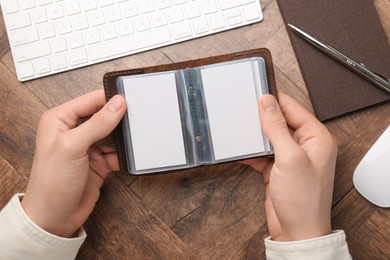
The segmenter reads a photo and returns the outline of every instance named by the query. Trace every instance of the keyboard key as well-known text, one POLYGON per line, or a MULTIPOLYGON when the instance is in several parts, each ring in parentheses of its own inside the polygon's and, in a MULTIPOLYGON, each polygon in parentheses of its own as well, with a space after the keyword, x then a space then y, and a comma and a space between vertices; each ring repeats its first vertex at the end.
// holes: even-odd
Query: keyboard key
POLYGON ((79 14, 81 15, 77 15, 73 17, 72 18, 72 23, 74 30, 78 31, 81 30, 85 29, 89 27, 87 16, 84 14, 79 14))
POLYGON ((35 1, 33 0, 19 0, 20 5, 23 10, 25 10, 30 9, 35 7, 35 1))
POLYGON ((49 62, 48 58, 43 58, 34 61, 34 65, 35 71, 38 75, 47 73, 51 71, 50 63, 49 62))
POLYGON ((69 19, 61 19, 55 23, 56 30, 59 35, 67 34, 68 33, 72 32, 72 27, 71 23, 69 19))
POLYGON ((64 51, 68 50, 67 41, 64 35, 60 37, 56 37, 51 40, 51 46, 54 53, 64 52, 64 51))
POLYGON ((96 0, 81 0, 81 4, 84 11, 89 11, 97 9, 97 4, 96 0))
POLYGON ((202 17, 202 18, 197 19, 192 22, 193 27, 195 34, 200 34, 205 33, 209 31, 209 26, 206 18, 202 17))
POLYGON ((87 44, 92 44, 97 43, 101 41, 99 30, 100 29, 95 28, 92 28, 84 32, 84 36, 87 44))
POLYGON ((114 24, 110 24, 103 26, 101 29, 102 38, 106 41, 109 40, 116 38, 117 38, 118 35, 117 34, 116 28, 114 24))
POLYGON ((46 41, 42 41, 34 43, 27 45, 25 45, 15 48, 14 55, 16 61, 20 62, 37 58, 49 55, 51 52, 50 46, 48 42, 46 41))
POLYGON ((156 4, 158 9, 162 9, 166 8, 171 7, 172 3, 171 5, 171 0, 156 0, 156 4))
POLYGON ((12 31, 10 35, 11 41, 13 45, 14 46, 16 46, 21 45, 40 40, 39 39, 39 36, 36 28, 34 27, 26 27, 28 28, 23 28, 18 30, 12 31))
POLYGON ((135 16, 137 16, 139 14, 138 9, 136 2, 129 2, 121 5, 121 9, 125 18, 129 18, 135 16))
POLYGON ((225 13, 226 18, 233 18, 239 16, 241 16, 241 9, 239 8, 235 8, 233 9, 227 10, 225 13))
POLYGON ((48 9, 48 11, 50 19, 54 20, 57 19, 64 17, 64 11, 61 4, 57 4, 50 6, 48 9))
POLYGON ((51 4, 52 2, 52 0, 37 0, 37 4, 40 6, 47 5, 47 4, 51 4))
POLYGON ((52 23, 44 23, 38 27, 39 33, 41 38, 44 39, 50 38, 55 36, 56 34, 54 26, 52 23))
POLYGON ((78 14, 81 12, 81 8, 78 0, 73 0, 69 1, 69 0, 68 1, 64 3, 64 5, 65 13, 69 16, 73 15, 78 14))
POLYGON ((22 79, 34 76, 35 74, 33 66, 31 62, 26 62, 24 63, 20 63, 18 66, 18 70, 20 78, 22 78, 22 79))
POLYGON ((183 4, 188 2, 190 0, 173 0, 175 5, 183 4))
POLYGON ((207 15, 208 14, 214 13, 218 11, 218 8, 216 3, 215 0, 202 0, 201 3, 202 12, 207 15))
POLYGON ((232 26, 235 25, 239 24, 243 22, 243 18, 241 13, 241 9, 239 8, 236 8, 228 10, 225 13, 228 25, 232 26))
POLYGON ((53 70, 58 70, 67 68, 68 64, 67 63, 66 58, 64 54, 60 54, 52 56, 51 61, 51 65, 52 63, 53 70))
POLYGON ((185 7, 186 18, 187 17, 189 19, 195 18, 200 16, 201 14, 199 6, 197 3, 191 3, 185 7))
POLYGON ((171 41, 171 36, 168 28, 162 28, 157 30, 152 30, 137 34, 133 34, 128 36, 99 44, 91 45, 89 51, 90 58, 94 61, 117 56, 122 54, 129 53, 133 52, 137 50, 141 50, 148 47, 155 46, 171 41), (117 46, 114 49, 113 46, 117 46))
POLYGON ((188 37, 192 35, 192 32, 190 24, 187 22, 183 22, 181 23, 177 23, 172 26, 172 34, 174 38, 175 39, 179 39, 188 37))
POLYGON ((8 20, 8 25, 10 30, 12 30, 24 27, 31 25, 31 21, 29 13, 25 12, 21 12, 23 13, 17 13, 9 15, 8 20))
POLYGON ((157 12, 153 14, 152 13, 151 19, 153 27, 160 27, 168 24, 167 19, 165 13, 166 12, 157 12))
POLYGON ((246 21, 248 21, 260 18, 261 17, 260 12, 257 6, 255 5, 249 5, 244 7, 243 6, 243 10, 244 16, 246 21))
POLYGON ((137 32, 140 32, 145 31, 151 29, 150 22, 149 23, 149 18, 146 16, 141 16, 134 19, 134 25, 137 32))
POLYGON ((112 0, 98 0, 99 6, 101 7, 110 6, 108 5, 113 5, 114 3, 114 1, 112 0))
POLYGON ((92 26, 96 26, 101 25, 105 23, 105 20, 103 11, 97 10, 99 11, 94 11, 90 13, 89 14, 88 18, 89 18, 90 23, 92 26))
POLYGON ((210 25, 213 30, 221 29, 222 28, 226 26, 225 20, 223 14, 219 13, 218 14, 212 15, 209 20, 210 21, 210 25))
POLYGON ((253 2, 258 1, 256 0, 218 0, 220 5, 221 10, 225 10, 231 8, 243 5, 253 2))
POLYGON ((42 23, 48 21, 48 17, 45 8, 36 8, 38 9, 34 9, 31 13, 33 23, 36 24, 42 23))
POLYGON ((168 16, 171 23, 179 22, 184 20, 184 16, 181 8, 176 7, 171 9, 168 12, 168 16))
POLYGON ((132 22, 129 20, 125 20, 117 24, 118 30, 120 36, 125 36, 134 33, 134 30, 132 22))
POLYGON ((143 14, 151 12, 155 10, 155 9, 154 5, 153 0, 143 0, 139 1, 139 8, 141 13, 143 14))
POLYGON ((17 1, 13 0, 3 0, 2 3, 2 7, 5 13, 8 14, 10 14, 19 11, 19 6, 17 1))
POLYGON ((115 6, 117 5, 109 7, 105 11, 105 16, 108 22, 112 22, 117 21, 121 19, 122 19, 121 11, 120 10, 119 6, 115 6))
POLYGON ((242 16, 237 16, 229 18, 227 20, 228 25, 231 26, 243 23, 243 19, 242 16))
POLYGON ((87 63, 88 61, 88 59, 86 51, 83 49, 75 49, 77 50, 70 51, 68 54, 68 55, 69 64, 72 66, 81 65, 79 64, 87 63))
POLYGON ((84 41, 82 33, 74 33, 70 35, 69 34, 68 39, 67 37, 70 48, 73 49, 78 48, 84 46, 84 41))

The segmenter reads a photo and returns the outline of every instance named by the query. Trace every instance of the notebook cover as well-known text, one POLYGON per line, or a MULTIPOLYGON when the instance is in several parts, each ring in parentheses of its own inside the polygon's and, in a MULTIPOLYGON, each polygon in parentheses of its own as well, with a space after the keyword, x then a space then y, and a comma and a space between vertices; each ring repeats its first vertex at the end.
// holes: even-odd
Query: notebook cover
MULTIPOLYGON (((113 96, 117 94, 116 79, 120 76, 148 73, 165 71, 182 69, 190 67, 194 67, 211 64, 252 57, 262 57, 265 61, 269 91, 269 92, 277 97, 277 92, 272 59, 270 51, 267 49, 264 48, 260 49, 256 49, 234 53, 216 56, 200 59, 169 64, 133 69, 109 72, 104 75, 103 81, 106 98, 108 100, 113 96)), ((122 129, 122 121, 115 130, 114 134, 119 163, 121 170, 128 170, 128 167, 126 158, 124 137, 122 129)))
MULTIPOLYGON (((313 0, 309 1, 303 0, 277 0, 285 23, 290 23, 326 42, 357 62, 362 63, 372 70, 390 79, 390 49, 380 21, 373 2, 368 0, 313 0)), ((375 86, 320 51, 289 29, 287 29, 311 99, 316 115, 322 121, 379 103, 390 100, 390 95, 375 86)))

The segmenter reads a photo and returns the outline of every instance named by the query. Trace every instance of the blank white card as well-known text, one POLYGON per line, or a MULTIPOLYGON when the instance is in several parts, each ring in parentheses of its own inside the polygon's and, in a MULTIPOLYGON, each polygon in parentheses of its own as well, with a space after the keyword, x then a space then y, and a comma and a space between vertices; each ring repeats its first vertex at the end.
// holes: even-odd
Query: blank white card
POLYGON ((123 82, 124 89, 127 102, 127 111, 129 122, 136 170, 141 170, 172 166, 183 165, 187 163, 186 159, 181 121, 175 77, 173 72, 160 74, 127 78, 123 82))
POLYGON ((214 66, 202 69, 201 72, 211 135, 214 152, 215 160, 222 160, 265 151, 264 142, 259 119, 256 90, 253 73, 252 62, 247 60, 247 62, 235 63, 222 66, 214 66))

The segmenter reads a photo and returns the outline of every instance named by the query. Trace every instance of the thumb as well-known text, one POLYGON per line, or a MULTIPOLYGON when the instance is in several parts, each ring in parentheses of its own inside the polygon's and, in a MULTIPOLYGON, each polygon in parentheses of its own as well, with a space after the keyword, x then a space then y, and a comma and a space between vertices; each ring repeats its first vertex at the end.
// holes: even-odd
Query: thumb
POLYGON ((286 121, 280 108, 274 96, 268 94, 261 97, 260 101, 259 110, 260 119, 262 127, 266 135, 274 147, 275 153, 279 154, 283 154, 283 151, 288 151, 287 147, 295 146, 296 144, 291 135, 288 128, 286 121))
POLYGON ((110 134, 115 128, 119 123, 123 116, 126 110, 126 102, 123 96, 119 95, 115 95, 103 107, 88 120, 76 128, 72 129, 71 133, 73 140, 77 140, 78 145, 81 150, 85 151, 94 143, 102 139, 110 134))

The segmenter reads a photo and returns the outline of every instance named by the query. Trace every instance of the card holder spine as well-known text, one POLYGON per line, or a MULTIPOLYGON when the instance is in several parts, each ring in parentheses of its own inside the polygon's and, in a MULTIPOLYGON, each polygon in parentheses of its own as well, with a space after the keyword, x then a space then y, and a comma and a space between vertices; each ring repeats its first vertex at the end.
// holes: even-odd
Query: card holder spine
POLYGON ((204 100, 202 83, 200 74, 198 69, 191 68, 183 71, 185 82, 185 90, 188 102, 188 109, 190 114, 192 133, 193 131, 192 141, 194 148, 194 165, 201 165, 205 163, 213 160, 212 155, 213 154, 209 129, 207 113, 207 107, 204 100))

